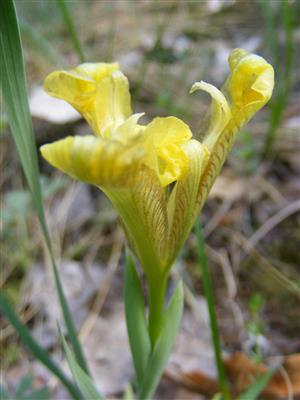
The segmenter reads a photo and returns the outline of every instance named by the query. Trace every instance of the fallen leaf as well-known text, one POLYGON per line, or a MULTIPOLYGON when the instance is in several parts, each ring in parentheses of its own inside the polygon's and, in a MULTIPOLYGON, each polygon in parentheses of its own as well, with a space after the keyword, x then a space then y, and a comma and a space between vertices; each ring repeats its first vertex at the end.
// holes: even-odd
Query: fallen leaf
MULTIPOLYGON (((293 354, 283 358, 275 373, 262 393, 263 399, 276 400, 285 400, 291 398, 294 400, 300 399, 300 354, 293 354)), ((233 398, 237 398, 237 396, 247 389, 247 388, 254 380, 268 371, 269 367, 263 363, 258 364, 253 361, 245 354, 241 352, 237 352, 231 357, 224 358, 224 364, 227 376, 230 383, 230 388, 233 398)), ((216 376, 204 369, 192 369, 188 371, 183 366, 180 368, 168 370, 168 377, 178 384, 207 396, 212 396, 218 392, 219 388, 216 376)))
POLYGON ((249 180, 244 177, 235 177, 225 173, 224 173, 218 177, 209 194, 209 198, 217 198, 226 200, 231 201, 236 201, 250 196, 254 200, 259 198, 261 190, 260 190, 255 186, 253 181, 249 183, 249 180), (251 192, 249 192, 249 185, 251 188, 251 192))

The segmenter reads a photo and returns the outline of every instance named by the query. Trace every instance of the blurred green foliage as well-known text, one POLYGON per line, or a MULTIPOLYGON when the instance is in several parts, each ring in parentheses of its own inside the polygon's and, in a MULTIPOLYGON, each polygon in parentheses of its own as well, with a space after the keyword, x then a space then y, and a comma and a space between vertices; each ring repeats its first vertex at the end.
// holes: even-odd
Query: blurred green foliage
POLYGON ((248 305, 250 316, 249 320, 247 321, 246 328, 248 332, 253 335, 254 340, 254 344, 251 355, 253 360, 258 363, 261 362, 263 357, 261 347, 259 341, 259 336, 263 334, 264 330, 264 324, 261 315, 265 302, 264 296, 260 293, 257 292, 252 294, 248 302, 248 305))
MULTIPOLYGON (((5 193, 3 198, 2 213, 2 227, 0 235, 2 246, 2 260, 6 267, 10 272, 9 279, 5 287, 5 292, 9 294, 10 298, 17 302, 20 293, 19 290, 24 273, 28 267, 31 267, 38 250, 35 243, 33 232, 29 233, 32 229, 32 224, 25 221, 32 221, 34 210, 31 195, 29 190, 25 189, 23 190, 15 190, 5 193)), ((45 202, 50 199, 61 190, 66 187, 67 179, 62 176, 55 178, 49 178, 41 175, 40 180, 42 191, 42 195, 45 202)))
POLYGON ((293 76, 293 63, 295 56, 295 46, 294 37, 297 27, 299 27, 299 1, 281 0, 277 2, 269 0, 259 0, 266 26, 266 34, 265 43, 271 58, 271 62, 275 70, 275 89, 270 104, 270 111, 269 127, 266 135, 262 152, 262 158, 270 155, 277 136, 278 129, 282 120, 283 114, 288 102, 293 76), (283 41, 280 33, 283 32, 283 41))
POLYGON ((38 389, 34 389, 34 378, 31 374, 27 374, 22 377, 15 390, 13 391, 6 389, 4 386, 0 385, 0 399, 3 400, 49 400, 51 399, 51 393, 48 387, 45 386, 38 389))

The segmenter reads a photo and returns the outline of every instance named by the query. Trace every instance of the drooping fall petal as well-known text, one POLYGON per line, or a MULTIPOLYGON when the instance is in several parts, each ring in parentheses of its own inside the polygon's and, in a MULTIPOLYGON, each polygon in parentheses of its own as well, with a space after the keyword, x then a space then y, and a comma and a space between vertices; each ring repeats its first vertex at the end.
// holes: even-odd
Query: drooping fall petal
POLYGON ((109 141, 89 135, 83 137, 79 136, 71 137, 70 136, 50 144, 47 144, 41 147, 41 152, 44 158, 55 167, 74 178, 96 186, 117 187, 124 187, 130 185, 133 178, 137 173, 143 153, 143 150, 133 144, 124 145, 115 141, 109 141))

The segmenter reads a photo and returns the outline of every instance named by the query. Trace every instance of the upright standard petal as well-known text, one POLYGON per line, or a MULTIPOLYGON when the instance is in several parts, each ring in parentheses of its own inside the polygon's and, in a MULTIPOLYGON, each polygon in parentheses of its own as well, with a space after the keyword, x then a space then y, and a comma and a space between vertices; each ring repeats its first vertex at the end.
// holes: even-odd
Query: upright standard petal
POLYGON ((195 140, 190 140, 184 147, 188 160, 188 169, 184 175, 177 181, 171 193, 168 203, 168 217, 169 225, 165 258, 165 264, 166 268, 170 267, 174 261, 180 249, 184 243, 194 223, 195 219, 199 212, 197 205, 198 189, 200 180, 208 163, 210 154, 206 146, 195 140))
POLYGON ((81 65, 74 69, 69 71, 57 71, 50 74, 46 79, 44 83, 45 90, 51 95, 69 102, 88 122, 97 136, 108 137, 113 129, 114 129, 131 115, 131 111, 129 85, 127 78, 119 71, 117 63, 107 64, 103 63, 91 64, 87 63, 81 65))
POLYGON ((210 152, 210 157, 206 168, 200 180, 198 195, 198 208, 202 207, 210 189, 219 173, 222 166, 241 127, 260 109, 264 106, 271 97, 274 85, 274 72, 272 66, 265 61, 262 57, 248 53, 242 49, 234 49, 229 58, 231 72, 222 89, 222 92, 215 88, 199 83, 193 86, 192 90, 203 89, 209 92, 213 99, 210 114, 211 121, 203 142, 210 152), (223 121, 221 116, 223 113, 223 121))
POLYGON ((226 98, 222 92, 214 86, 208 83, 202 81, 200 82, 196 82, 192 87, 190 91, 191 94, 198 90, 202 90, 206 92, 211 96, 212 100, 211 108, 207 117, 209 120, 209 125, 206 131, 205 138, 205 145, 210 151, 214 146, 219 137, 230 120, 231 116, 231 110, 226 98))
POLYGON ((75 68, 68 71, 61 70, 50 73, 46 78, 44 82, 44 88, 49 95, 62 99, 68 102, 80 112, 86 108, 86 103, 89 97, 95 93, 97 83, 99 83, 103 78, 111 76, 111 74, 119 69, 118 63, 105 64, 107 63, 84 63, 75 68))
POLYGON ((224 85, 223 91, 228 98, 232 109, 233 116, 236 120, 236 123, 240 126, 245 123, 260 109, 267 103, 271 97, 274 85, 274 72, 273 67, 269 64, 261 57, 257 55, 248 53, 242 49, 234 49, 230 55, 229 60, 231 71, 231 73, 224 85))

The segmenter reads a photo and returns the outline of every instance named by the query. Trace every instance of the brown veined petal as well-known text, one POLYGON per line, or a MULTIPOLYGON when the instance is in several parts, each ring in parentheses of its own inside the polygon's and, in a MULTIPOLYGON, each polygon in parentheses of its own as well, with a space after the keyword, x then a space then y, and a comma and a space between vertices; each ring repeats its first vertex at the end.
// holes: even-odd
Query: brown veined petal
POLYGON ((41 147, 41 153, 46 160, 55 167, 74 178, 93 185, 111 187, 122 187, 131 184, 133 178, 137 173, 143 153, 142 149, 133 144, 125 146, 117 142, 100 139, 93 136, 80 136, 70 137, 45 145, 41 147))
POLYGON ((185 175, 175 184, 168 202, 168 214, 169 226, 168 243, 166 247, 168 253, 165 255, 166 261, 165 265, 169 268, 177 255, 180 249, 184 243, 194 223, 195 219, 199 212, 199 204, 197 203, 199 182, 209 160, 209 152, 205 145, 202 144, 196 140, 190 140, 184 147, 184 149, 188 158, 188 169, 185 175))
POLYGON ((127 238, 132 249, 137 256, 149 279, 160 279, 164 273, 163 256, 165 252, 164 248, 167 241, 168 226, 165 191, 154 172, 150 168, 143 166, 138 172, 134 179, 129 187, 123 188, 104 189, 104 191, 110 199, 117 210, 120 216, 125 229, 127 238))

